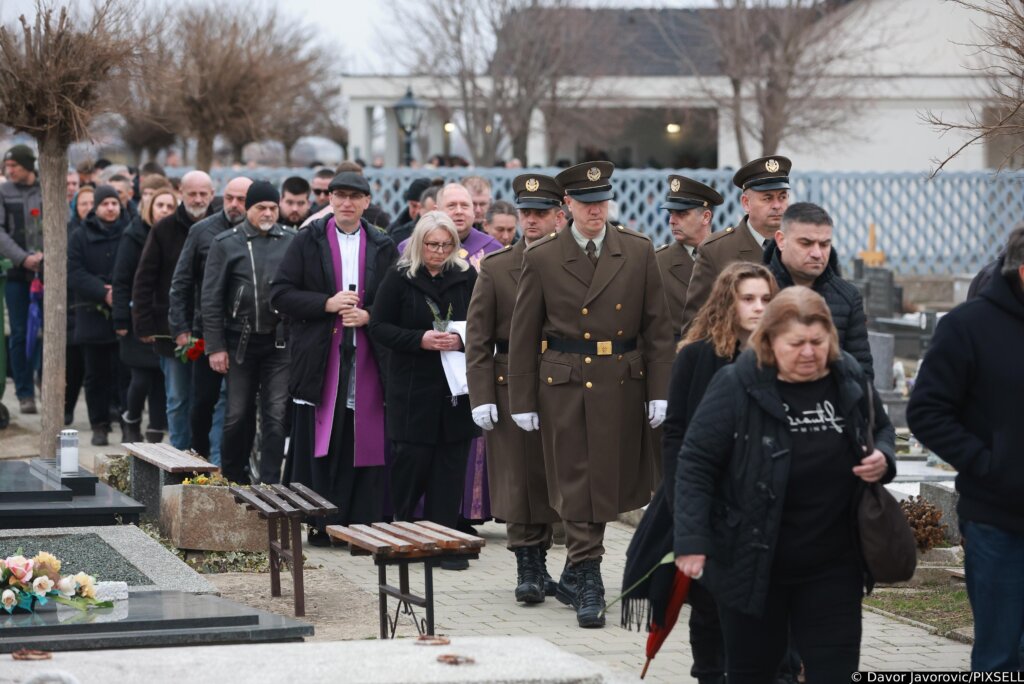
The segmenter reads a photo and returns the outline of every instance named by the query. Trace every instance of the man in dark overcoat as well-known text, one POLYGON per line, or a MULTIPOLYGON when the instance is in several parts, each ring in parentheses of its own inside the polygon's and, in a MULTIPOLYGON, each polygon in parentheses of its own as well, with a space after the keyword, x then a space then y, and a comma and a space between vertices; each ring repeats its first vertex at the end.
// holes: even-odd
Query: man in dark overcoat
MULTIPOLYGON (((524 239, 484 258, 480 263, 479 275, 469 307, 466 347, 467 373, 474 422, 485 431, 491 510, 494 516, 506 522, 509 549, 515 553, 517 561, 516 600, 527 603, 543 602, 546 594, 546 551, 551 545, 552 523, 559 519, 549 503, 540 433, 520 430, 511 419, 508 395, 508 360, 510 328, 524 252, 529 245, 556 231, 556 217, 564 192, 553 178, 537 174, 524 174, 513 179, 513 186, 524 239)), ((539 352, 539 339, 535 346, 539 352)))
POLYGON ((568 557, 577 580, 572 600, 581 627, 603 627, 604 590, 600 569, 605 525, 620 513, 638 508, 650 501, 653 472, 651 449, 644 441, 644 420, 656 428, 665 418, 668 379, 673 358, 671 323, 653 247, 648 237, 607 221, 613 166, 610 162, 589 162, 569 168, 557 176, 574 220, 560 233, 538 240, 525 253, 511 329, 509 383, 510 405, 514 421, 525 430, 541 429, 551 503, 565 523, 568 557), (537 355, 538 340, 543 351, 537 355))

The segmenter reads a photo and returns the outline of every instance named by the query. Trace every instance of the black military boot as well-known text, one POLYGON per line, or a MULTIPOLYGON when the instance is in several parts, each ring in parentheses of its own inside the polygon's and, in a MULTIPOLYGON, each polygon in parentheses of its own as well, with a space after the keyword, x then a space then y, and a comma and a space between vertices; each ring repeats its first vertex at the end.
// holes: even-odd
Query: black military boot
POLYGON ((556 592, 557 584, 548 572, 546 565, 547 550, 543 547, 539 547, 539 564, 542 574, 544 582, 544 592, 546 596, 555 596, 556 592))
POLYGON ((517 586, 515 590, 515 597, 517 601, 527 603, 539 603, 544 601, 543 577, 538 570, 538 547, 522 547, 514 550, 517 562, 517 586))
POLYGON ((576 569, 571 563, 567 561, 556 587, 555 593, 555 597, 558 601, 575 609, 577 608, 576 596, 577 594, 577 578, 576 569))
POLYGON ((600 559, 591 559, 579 563, 576 568, 577 574, 577 618, 579 626, 585 628, 598 628, 606 626, 604 613, 605 605, 605 593, 600 570, 600 559))

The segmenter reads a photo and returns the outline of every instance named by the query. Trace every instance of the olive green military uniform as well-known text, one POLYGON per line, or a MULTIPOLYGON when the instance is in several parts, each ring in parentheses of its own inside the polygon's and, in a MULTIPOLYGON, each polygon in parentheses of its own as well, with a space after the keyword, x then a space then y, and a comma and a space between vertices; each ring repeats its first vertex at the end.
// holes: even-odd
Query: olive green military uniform
MULTIPOLYGON (((690 323, 707 300, 715 281, 724 268, 731 263, 738 261, 761 263, 765 245, 754 238, 748 225, 748 217, 744 216, 737 226, 711 235, 699 246, 688 288, 682 318, 684 329, 690 323)), ((734 184, 743 190, 768 191, 789 188, 790 160, 780 155, 753 160, 737 171, 733 179, 734 184)))

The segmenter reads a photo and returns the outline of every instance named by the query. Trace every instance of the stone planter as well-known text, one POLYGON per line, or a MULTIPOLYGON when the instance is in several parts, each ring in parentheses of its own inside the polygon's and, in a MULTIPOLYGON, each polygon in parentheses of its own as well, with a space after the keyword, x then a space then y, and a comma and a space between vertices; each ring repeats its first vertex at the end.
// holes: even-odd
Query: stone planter
POLYGON ((267 523, 252 512, 237 504, 227 487, 202 485, 168 485, 163 487, 161 499, 160 530, 175 546, 182 549, 212 551, 267 551, 267 523))

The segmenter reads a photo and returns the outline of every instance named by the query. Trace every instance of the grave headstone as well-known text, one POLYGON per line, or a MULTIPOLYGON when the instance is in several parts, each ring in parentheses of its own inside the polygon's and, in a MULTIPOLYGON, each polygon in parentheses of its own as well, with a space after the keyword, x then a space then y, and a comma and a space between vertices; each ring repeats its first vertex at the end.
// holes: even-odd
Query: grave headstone
POLYGON ((892 271, 884 268, 867 268, 863 270, 866 283, 865 308, 867 315, 872 318, 890 318, 900 312, 900 307, 896 300, 897 292, 892 271))
POLYGON ((893 425, 898 428, 907 427, 906 416, 907 399, 899 392, 894 390, 894 375, 893 370, 896 341, 894 335, 869 331, 868 338, 872 356, 874 373, 874 385, 893 425))

